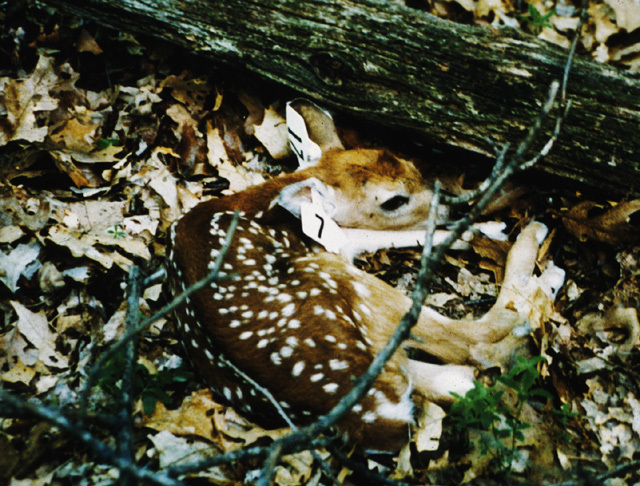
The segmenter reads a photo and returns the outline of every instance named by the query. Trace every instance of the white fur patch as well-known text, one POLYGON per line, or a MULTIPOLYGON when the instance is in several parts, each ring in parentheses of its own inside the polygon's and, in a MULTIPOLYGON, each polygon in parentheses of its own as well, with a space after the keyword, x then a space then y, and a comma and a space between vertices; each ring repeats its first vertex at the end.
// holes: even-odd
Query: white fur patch
POLYGON ((399 403, 394 403, 389 400, 383 392, 376 390, 375 395, 374 393, 378 405, 375 412, 379 417, 388 419, 397 420, 408 423, 413 422, 413 409, 414 405, 411 397, 412 387, 408 386, 399 403))

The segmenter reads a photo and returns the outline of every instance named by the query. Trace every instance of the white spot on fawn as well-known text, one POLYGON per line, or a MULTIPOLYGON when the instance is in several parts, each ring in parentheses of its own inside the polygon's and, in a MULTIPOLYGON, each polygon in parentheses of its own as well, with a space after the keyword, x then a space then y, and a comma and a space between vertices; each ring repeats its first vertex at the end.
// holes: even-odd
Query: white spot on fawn
POLYGON ((334 371, 347 369, 349 367, 349 363, 348 362, 343 360, 332 359, 330 360, 329 361, 329 367, 334 371))
POLYGON ((338 388, 338 384, 336 383, 330 383, 323 385, 323 387, 322 387, 325 391, 326 392, 330 394, 334 394, 337 390, 338 388))
POLYGON ((296 329, 300 327, 301 323, 299 320, 295 319, 291 319, 289 322, 287 327, 291 329, 296 329))
POLYGON ((297 377, 301 374, 305 367, 305 362, 301 361, 298 361, 293 367, 291 372, 292 376, 297 377))
POLYGON ((371 296, 371 293, 369 289, 363 284, 359 282, 355 281, 352 284, 357 294, 362 298, 367 298, 371 296))
POLYGON ((283 316, 288 317, 292 316, 295 311, 295 304, 291 303, 290 303, 282 309, 281 314, 283 316))

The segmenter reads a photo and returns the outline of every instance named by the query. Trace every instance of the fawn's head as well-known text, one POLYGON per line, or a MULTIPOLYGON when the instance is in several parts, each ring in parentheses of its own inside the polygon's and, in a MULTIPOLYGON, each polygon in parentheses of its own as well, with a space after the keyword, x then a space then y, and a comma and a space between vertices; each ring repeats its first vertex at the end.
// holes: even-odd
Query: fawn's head
POLYGON ((295 107, 304 118, 310 136, 321 150, 322 156, 315 164, 310 164, 300 173, 301 181, 287 186, 280 195, 278 203, 298 216, 299 205, 312 199, 321 204, 324 210, 339 226, 353 228, 391 230, 424 229, 432 194, 431 185, 427 183, 413 163, 395 156, 387 150, 373 149, 345 149, 340 141, 332 119, 311 104, 295 107))

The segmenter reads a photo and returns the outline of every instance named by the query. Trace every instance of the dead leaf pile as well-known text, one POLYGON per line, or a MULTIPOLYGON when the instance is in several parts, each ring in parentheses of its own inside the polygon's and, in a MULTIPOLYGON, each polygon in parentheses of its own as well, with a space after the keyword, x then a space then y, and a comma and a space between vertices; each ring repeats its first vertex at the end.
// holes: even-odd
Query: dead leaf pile
MULTIPOLYGON (((526 3, 513 0, 438 0, 428 3, 429 7, 424 7, 436 16, 498 28, 511 27, 523 30, 549 42, 568 48, 579 23, 580 4, 566 0, 550 1, 534 0, 526 3)), ((614 63, 635 72, 640 71, 640 45, 635 32, 640 26, 640 4, 634 0, 595 0, 588 3, 588 17, 580 41, 582 46, 596 61, 614 63)))
MULTIPOLYGON (((262 91, 259 80, 250 86, 203 71, 186 59, 177 59, 129 36, 61 21, 32 24, 27 42, 18 27, 0 26, 0 40, 20 68, 0 70, 0 310, 4 318, 0 333, 0 379, 9 390, 75 411, 78 389, 99 352, 124 332, 126 275, 130 265, 139 265, 148 276, 163 264, 167 227, 183 212, 205 198, 243 189, 280 171, 290 155, 283 116, 284 99, 262 91), (97 59, 109 66, 109 76, 96 82, 96 68, 86 69, 97 59)), ((526 458, 517 471, 540 478, 546 469, 556 479, 587 462, 596 470, 632 460, 640 442, 637 339, 631 336, 634 322, 613 319, 619 309, 637 309, 640 305, 638 230, 634 227, 638 201, 595 203, 571 194, 556 208, 528 200, 501 213, 513 230, 532 215, 550 220, 557 230, 545 251, 569 274, 555 309, 539 295, 530 318, 536 349, 549 359, 541 371, 544 386, 554 395, 554 404, 525 408, 531 428, 520 448, 526 458), (566 403, 578 416, 564 423, 550 411, 566 403), (578 322, 591 322, 591 334, 580 330, 578 322)), ((146 415, 141 398, 136 402, 137 459, 149 467, 165 467, 280 438, 286 430, 264 430, 222 405, 196 380, 162 389, 168 399, 146 415)), ((3 455, 0 481, 15 486, 23 484, 60 485, 86 480, 89 485, 115 481, 116 471, 93 463, 89 453, 79 448, 69 452, 67 440, 48 426, 28 419, 6 419, 0 428, 3 455)), ((414 442, 394 458, 372 468, 391 468, 396 479, 438 480, 446 470, 460 480, 492 476, 488 458, 451 440, 445 412, 432 404, 422 406, 414 442)), ((451 253, 437 279, 428 303, 455 317, 480 312, 495 299, 509 243, 477 239, 471 242, 474 252, 451 253)), ((640 22, 632 0, 593 2, 583 44, 595 58, 625 63, 632 70, 639 66, 630 34, 640 22)), ((152 326, 140 340, 140 361, 152 376, 180 368, 182 352, 168 317, 152 326)), ((431 11, 455 18, 461 8, 477 23, 532 26, 516 16, 518 2, 493 0, 440 0, 430 3, 431 11)), ((415 277, 417 254, 389 251, 362 263, 366 268, 408 290, 415 277)), ((308 452, 285 458, 274 479, 277 485, 320 484, 321 472, 308 452)), ((577 24, 577 8, 561 1, 555 4, 557 12, 536 35, 564 44, 577 24)), ((215 468, 197 474, 214 485, 251 481, 262 463, 251 462, 215 468)), ((160 284, 145 290, 140 311, 147 316, 163 304, 160 284)), ((105 385, 93 389, 90 412, 99 414, 112 400, 105 385)), ((533 3, 542 15, 555 5, 533 3)), ((323 452, 336 472, 341 466, 323 452)))

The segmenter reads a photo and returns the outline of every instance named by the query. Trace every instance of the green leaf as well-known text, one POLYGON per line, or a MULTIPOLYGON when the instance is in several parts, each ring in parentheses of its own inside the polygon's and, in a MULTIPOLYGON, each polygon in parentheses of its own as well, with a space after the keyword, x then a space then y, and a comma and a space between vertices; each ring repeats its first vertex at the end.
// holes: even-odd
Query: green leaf
POLYGON ((117 138, 100 138, 95 144, 97 150, 100 151, 104 150, 107 148, 112 145, 115 146, 120 146, 121 144, 120 140, 117 138))
POLYGON ((154 396, 150 395, 143 395, 142 398, 143 411, 145 415, 149 415, 153 414, 156 408, 157 402, 156 398, 154 396))

